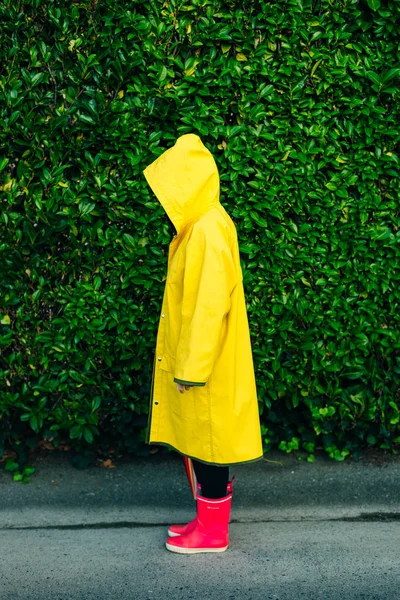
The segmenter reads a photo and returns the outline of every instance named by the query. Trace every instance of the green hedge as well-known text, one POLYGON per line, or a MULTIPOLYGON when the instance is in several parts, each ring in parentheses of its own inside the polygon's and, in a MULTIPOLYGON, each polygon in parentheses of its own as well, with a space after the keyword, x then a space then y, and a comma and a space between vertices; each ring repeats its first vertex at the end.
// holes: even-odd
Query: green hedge
POLYGON ((389 449, 399 442, 400 339, 399 82, 400 5, 394 0, 342 1, 164 0, 0 1, 0 116, 1 120, 0 313, 0 433, 3 445, 18 451, 20 457, 44 438, 56 446, 68 439, 76 450, 96 445, 103 451, 116 444, 122 452, 147 452, 144 442, 153 355, 172 226, 142 177, 142 170, 183 133, 197 132, 216 157, 221 177, 221 200, 236 223, 239 235, 266 451, 274 445, 286 451, 305 450, 313 461, 314 448, 323 447, 336 460, 357 452, 365 444, 389 449))

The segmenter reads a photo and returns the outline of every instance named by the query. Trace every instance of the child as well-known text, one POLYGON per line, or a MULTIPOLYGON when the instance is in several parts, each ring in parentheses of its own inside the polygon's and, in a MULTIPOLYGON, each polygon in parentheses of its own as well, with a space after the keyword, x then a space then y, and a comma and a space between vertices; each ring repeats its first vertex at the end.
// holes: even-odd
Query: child
POLYGON ((263 459, 257 396, 237 236, 233 222, 219 201, 219 173, 213 157, 197 135, 185 134, 144 170, 148 183, 173 223, 177 233, 169 247, 168 270, 159 325, 153 371, 148 440, 149 444, 164 444, 191 458, 200 487, 197 494, 197 517, 186 526, 171 526, 166 546, 169 551, 187 554, 202 552, 223 552, 229 545, 228 527, 232 495, 232 482, 228 482, 230 465, 263 459))

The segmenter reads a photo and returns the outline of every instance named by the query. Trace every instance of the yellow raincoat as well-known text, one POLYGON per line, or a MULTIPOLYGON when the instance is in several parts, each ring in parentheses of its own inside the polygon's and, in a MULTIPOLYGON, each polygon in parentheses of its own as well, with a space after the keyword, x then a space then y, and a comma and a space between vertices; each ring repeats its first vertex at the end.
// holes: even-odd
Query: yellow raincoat
POLYGON ((168 269, 159 325, 154 362, 147 443, 168 445, 184 455, 210 464, 227 465, 261 459, 263 454, 257 396, 236 229, 231 219, 219 201, 219 176, 215 160, 196 134, 188 134, 180 137, 174 146, 166 151, 144 170, 144 176, 176 228, 177 234, 169 246, 168 269), (182 394, 177 390, 177 383, 187 383, 194 386, 182 394))

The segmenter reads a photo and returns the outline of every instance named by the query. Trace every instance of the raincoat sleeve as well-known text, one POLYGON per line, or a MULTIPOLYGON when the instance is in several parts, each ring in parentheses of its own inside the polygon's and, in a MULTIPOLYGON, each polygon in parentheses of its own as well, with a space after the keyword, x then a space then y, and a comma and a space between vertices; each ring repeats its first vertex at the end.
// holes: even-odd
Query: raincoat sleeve
POLYGON ((182 324, 176 354, 174 381, 182 384, 205 385, 212 371, 219 347, 219 342, 224 320, 231 307, 231 294, 238 280, 230 247, 228 234, 223 225, 216 222, 206 225, 197 223, 193 228, 191 236, 187 244, 186 251, 183 285, 182 312, 182 324))

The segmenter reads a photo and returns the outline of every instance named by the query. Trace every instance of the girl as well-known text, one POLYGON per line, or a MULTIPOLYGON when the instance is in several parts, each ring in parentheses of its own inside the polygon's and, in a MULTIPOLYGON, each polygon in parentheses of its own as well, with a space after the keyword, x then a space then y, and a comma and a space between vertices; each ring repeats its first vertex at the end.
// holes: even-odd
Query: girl
POLYGON ((230 542, 228 529, 232 496, 232 484, 229 480, 229 465, 260 460, 263 456, 256 388, 236 229, 231 219, 219 201, 219 173, 213 157, 197 135, 187 133, 145 169, 144 174, 148 183, 171 220, 177 232, 169 247, 168 270, 159 324, 154 362, 147 443, 164 444, 192 459, 198 483, 196 518, 186 526, 171 525, 166 546, 169 551, 187 554, 226 551, 230 542))

